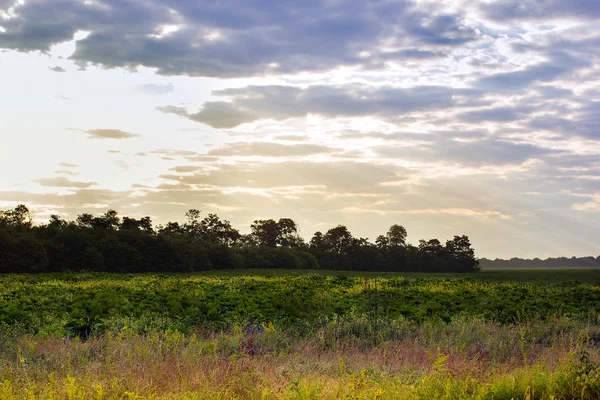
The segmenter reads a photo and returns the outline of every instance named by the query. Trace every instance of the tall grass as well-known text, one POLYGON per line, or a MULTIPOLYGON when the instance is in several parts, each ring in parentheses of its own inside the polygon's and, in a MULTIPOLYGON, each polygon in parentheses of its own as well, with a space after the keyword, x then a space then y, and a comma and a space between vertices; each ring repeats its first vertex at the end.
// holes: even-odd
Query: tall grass
POLYGON ((26 334, 7 330, 0 340, 0 399, 289 399, 353 398, 357 399, 600 399, 600 324, 564 318, 510 325, 494 323, 475 318, 462 318, 449 323, 416 324, 410 321, 380 322, 369 320, 333 321, 300 336, 297 331, 268 324, 250 329, 238 326, 226 331, 194 331, 186 335, 175 329, 155 330, 141 334, 124 323, 100 335, 93 335, 86 339, 26 334))

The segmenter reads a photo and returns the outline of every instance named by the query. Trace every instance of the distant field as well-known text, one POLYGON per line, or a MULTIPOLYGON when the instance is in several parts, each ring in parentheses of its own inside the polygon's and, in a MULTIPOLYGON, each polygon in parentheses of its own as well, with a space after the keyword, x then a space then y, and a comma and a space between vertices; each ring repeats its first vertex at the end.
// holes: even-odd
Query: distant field
POLYGON ((397 277, 433 279, 437 278, 446 279, 460 279, 469 278, 482 281, 525 282, 559 282, 576 281, 596 284, 600 284, 600 268, 538 268, 518 269, 510 268, 504 269, 496 268, 481 271, 477 273, 404 273, 382 272, 344 271, 331 271, 281 270, 265 270, 249 269, 222 271, 209 271, 197 274, 204 275, 241 276, 246 275, 271 276, 295 276, 313 273, 328 276, 351 276, 374 277, 397 277))

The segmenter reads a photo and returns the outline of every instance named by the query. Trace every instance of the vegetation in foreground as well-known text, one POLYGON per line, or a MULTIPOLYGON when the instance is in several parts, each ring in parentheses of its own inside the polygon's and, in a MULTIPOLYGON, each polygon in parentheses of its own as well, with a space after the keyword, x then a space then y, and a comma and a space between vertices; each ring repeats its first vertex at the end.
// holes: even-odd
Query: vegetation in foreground
POLYGON ((507 272, 516 281, 497 281, 497 274, 478 281, 460 274, 449 276, 349 273, 264 270, 193 274, 115 274, 101 273, 0 275, 0 399, 329 399, 600 399, 600 286, 584 271, 568 271, 574 278, 535 282, 519 281, 517 271, 507 272))
POLYGON ((0 399, 323 399, 334 398, 357 399, 600 399, 600 323, 576 321, 564 318, 504 325, 475 318, 458 318, 450 323, 428 322, 418 325, 405 321, 390 325, 383 329, 376 322, 364 318, 343 322, 331 322, 301 337, 267 323, 252 331, 236 328, 225 332, 201 331, 185 334, 175 329, 155 330, 141 335, 125 326, 85 339, 65 339, 50 335, 24 335, 5 331, 0 340, 0 399))

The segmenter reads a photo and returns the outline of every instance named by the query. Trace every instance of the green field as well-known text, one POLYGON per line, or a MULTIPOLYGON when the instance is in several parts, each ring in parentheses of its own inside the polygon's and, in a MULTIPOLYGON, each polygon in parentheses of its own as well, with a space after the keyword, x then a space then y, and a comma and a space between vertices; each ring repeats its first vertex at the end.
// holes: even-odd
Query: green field
POLYGON ((198 274, 205 275, 239 276, 244 275, 269 276, 283 276, 287 275, 294 276, 310 273, 329 276, 382 277, 392 277, 419 278, 462 279, 469 278, 482 281, 523 282, 563 282, 576 281, 595 284, 600 284, 600 268, 569 268, 524 268, 520 269, 512 268, 501 269, 503 268, 485 269, 476 273, 413 273, 347 271, 331 271, 315 270, 311 271, 301 270, 282 270, 274 269, 266 270, 246 269, 222 271, 211 270, 198 274))
POLYGON ((8 275, 0 278, 0 322, 10 325, 17 325, 30 332, 50 331, 69 336, 103 332, 113 326, 129 321, 143 330, 175 326, 186 333, 198 326, 213 329, 228 329, 235 325, 274 323, 283 327, 312 326, 335 318, 352 319, 365 316, 390 321, 401 319, 416 322, 441 320, 447 322, 457 317, 478 317, 490 322, 513 323, 529 319, 545 319, 558 316, 581 319, 595 315, 600 306, 600 288, 595 280, 596 271, 577 270, 545 271, 485 271, 475 275, 340 273, 293 271, 251 271, 238 270, 230 272, 191 274, 123 274, 93 273, 38 275, 8 275))
POLYGON ((489 270, 474 274, 411 274, 276 270, 243 270, 182 274, 119 274, 97 273, 21 275, 0 275, 0 399, 44 398, 49 399, 117 398, 170 399, 232 398, 249 399, 319 398, 396 399, 468 398, 489 399, 600 399, 600 271, 588 269, 554 269, 550 270, 489 270))

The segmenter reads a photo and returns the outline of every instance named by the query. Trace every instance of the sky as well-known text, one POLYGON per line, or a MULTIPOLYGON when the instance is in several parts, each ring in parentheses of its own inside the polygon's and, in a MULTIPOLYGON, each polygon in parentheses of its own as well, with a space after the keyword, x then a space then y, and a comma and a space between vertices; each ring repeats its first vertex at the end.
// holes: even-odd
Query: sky
POLYGON ((596 0, 435 0, 300 0, 0 0, 0 208, 5 209, 24 203, 33 210, 37 222, 45 222, 52 213, 71 219, 84 212, 100 214, 111 208, 129 217, 151 216, 155 223, 184 220, 188 208, 217 214, 245 233, 254 219, 289 217, 297 221, 304 239, 342 223, 356 236, 373 239, 396 223, 407 227, 409 241, 468 235, 479 257, 493 258, 600 255, 600 2, 596 0))

